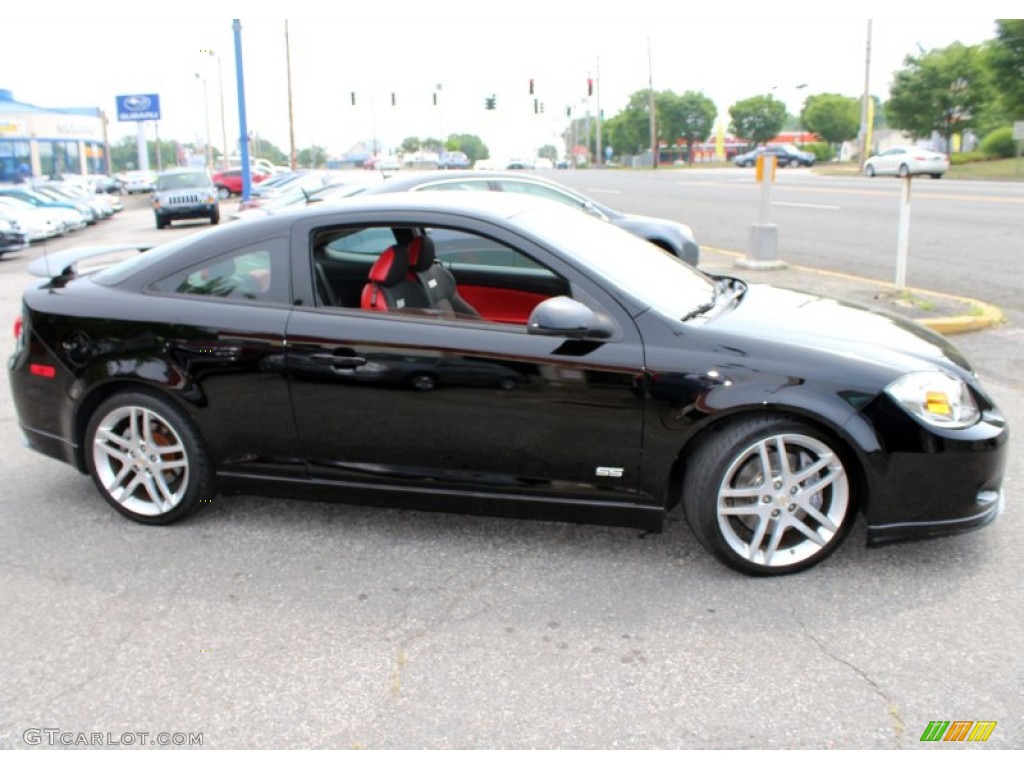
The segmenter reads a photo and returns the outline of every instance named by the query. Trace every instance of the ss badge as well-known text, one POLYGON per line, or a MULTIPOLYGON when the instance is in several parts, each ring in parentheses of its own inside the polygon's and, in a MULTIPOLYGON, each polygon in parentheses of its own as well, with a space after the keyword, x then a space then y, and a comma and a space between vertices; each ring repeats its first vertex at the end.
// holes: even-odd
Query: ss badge
POLYGON ((601 477, 622 478, 624 471, 624 469, 620 467, 604 467, 600 466, 596 468, 595 473, 597 477, 601 477))

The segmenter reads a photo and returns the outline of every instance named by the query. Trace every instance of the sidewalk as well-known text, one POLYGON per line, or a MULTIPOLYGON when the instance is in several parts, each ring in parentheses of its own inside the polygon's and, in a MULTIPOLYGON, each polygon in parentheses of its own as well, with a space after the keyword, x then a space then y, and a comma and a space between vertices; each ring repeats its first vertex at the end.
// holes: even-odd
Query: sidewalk
POLYGON ((944 335, 980 330, 1003 322, 1003 314, 997 307, 971 298, 914 288, 899 289, 895 284, 830 271, 790 265, 782 269, 756 270, 736 266, 736 261, 745 255, 741 253, 705 247, 701 248, 700 269, 713 274, 724 274, 736 276, 750 282, 758 282, 827 296, 901 314, 923 324, 944 335))

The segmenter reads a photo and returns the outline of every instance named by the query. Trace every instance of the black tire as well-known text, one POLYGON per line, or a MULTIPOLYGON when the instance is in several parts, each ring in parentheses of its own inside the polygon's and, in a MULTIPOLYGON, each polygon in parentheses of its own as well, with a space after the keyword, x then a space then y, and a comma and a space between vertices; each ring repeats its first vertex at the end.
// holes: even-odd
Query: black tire
POLYGON ((174 522, 213 497, 213 473, 201 438, 194 424, 179 408, 160 397, 139 391, 128 391, 116 395, 103 402, 92 416, 86 429, 84 453, 88 471, 101 494, 112 507, 129 519, 145 524, 162 525, 174 522))
POLYGON ((865 173, 868 177, 872 177, 872 178, 876 176, 876 172, 874 166, 868 163, 865 168, 865 173))
POLYGON ((801 165, 801 161, 798 159, 794 158, 789 161, 789 166, 792 167, 798 167, 801 165))
POLYGON ((937 179, 941 179, 943 175, 942 173, 932 173, 930 178, 937 179))
POLYGON ((906 164, 902 164, 899 168, 898 173, 899 178, 905 178, 910 176, 910 172, 909 168, 906 164))
POLYGON ((157 215, 156 218, 156 229, 160 230, 164 229, 168 223, 164 217, 157 215))
POLYGON ((219 212, 219 208, 215 208, 211 215, 209 220, 211 225, 215 225, 219 224, 220 218, 219 212))
POLYGON ((218 198, 222 200, 228 199, 232 194, 229 188, 225 187, 218 187, 217 190, 218 198))
POLYGON ((854 515, 854 482, 842 451, 831 438, 809 424, 793 418, 772 415, 748 418, 728 423, 707 437, 687 464, 683 490, 683 507, 686 520, 701 544, 719 560, 734 570, 751 575, 779 575, 804 570, 825 559, 837 548, 852 526, 854 515))

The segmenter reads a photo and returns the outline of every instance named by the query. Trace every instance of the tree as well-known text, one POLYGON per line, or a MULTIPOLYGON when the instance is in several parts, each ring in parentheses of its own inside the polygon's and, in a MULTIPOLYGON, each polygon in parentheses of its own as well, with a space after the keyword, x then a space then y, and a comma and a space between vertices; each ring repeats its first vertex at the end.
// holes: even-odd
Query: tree
POLYGON ((275 145, 263 138, 257 133, 251 134, 249 149, 252 157, 256 157, 263 158, 275 165, 288 165, 290 161, 288 155, 275 145))
POLYGON ((404 153, 413 153, 419 151, 422 147, 422 141, 417 137, 406 137, 401 144, 401 151, 404 153))
POLYGON ((762 95, 749 98, 735 103, 729 110, 731 120, 730 129, 735 135, 749 140, 756 145, 761 144, 778 135, 784 123, 787 113, 784 103, 775 99, 770 95, 762 95))
MULTIPOLYGON (((649 110, 649 90, 645 89, 632 94, 626 107, 616 115, 604 121, 602 125, 602 135, 604 143, 615 147, 622 154, 637 154, 650 147, 649 110)), ((585 138, 585 128, 576 132, 580 142, 585 138)), ((582 126, 582 120, 576 119, 577 126, 582 126)), ((656 114, 658 108, 656 103, 656 114)))
POLYGON ((674 144, 680 138, 686 142, 688 160, 692 165, 693 157, 692 148, 693 142, 705 142, 711 133, 717 114, 717 109, 713 101, 701 92, 688 91, 679 97, 669 90, 656 95, 655 101, 659 135, 674 144))
POLYGON ((916 139, 928 138, 936 131, 945 139, 945 146, 949 148, 952 135, 973 128, 988 100, 985 74, 978 48, 954 43, 943 49, 937 49, 916 57, 908 56, 905 60, 905 69, 896 72, 887 107, 887 117, 890 125, 906 132, 916 139))
POLYGON ((833 93, 825 93, 808 96, 801 113, 801 123, 804 128, 820 136, 823 141, 835 145, 855 138, 859 132, 861 105, 860 99, 833 93))
POLYGON ((478 136, 470 134, 451 134, 446 143, 446 148, 450 151, 461 151, 466 154, 472 164, 479 160, 489 157, 489 150, 483 142, 478 136))
POLYGON ((300 166, 306 168, 319 168, 325 166, 327 159, 327 153, 324 147, 317 145, 313 145, 312 147, 300 150, 297 154, 297 161, 300 166))
POLYGON ((545 158, 555 162, 558 158, 558 151, 555 146, 548 144, 539 148, 537 152, 537 158, 545 158))
POLYGON ((998 102, 1010 120, 1024 120, 1024 19, 1004 19, 996 21, 997 29, 997 38, 989 45, 987 63, 991 71, 994 82, 998 83, 998 102))

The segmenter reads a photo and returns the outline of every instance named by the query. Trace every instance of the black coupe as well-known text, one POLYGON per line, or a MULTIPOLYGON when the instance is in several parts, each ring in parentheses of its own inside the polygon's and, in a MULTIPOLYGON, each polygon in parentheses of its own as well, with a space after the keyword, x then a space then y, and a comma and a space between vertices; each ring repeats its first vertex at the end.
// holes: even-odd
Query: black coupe
POLYGON ((21 427, 30 446, 90 474, 103 497, 123 515, 143 523, 168 523, 225 492, 254 492, 367 504, 542 517, 660 529, 666 512, 679 506, 698 540, 729 567, 752 574, 786 574, 818 563, 838 546, 860 511, 866 518, 869 543, 964 531, 992 521, 1004 505, 1001 487, 1008 440, 1006 422, 961 355, 943 338, 909 321, 823 298, 701 273, 638 237, 563 205, 512 195, 422 192, 369 197, 206 231, 148 250, 94 272, 74 266, 105 248, 58 252, 32 265, 44 279, 26 291, 9 373, 21 427))

